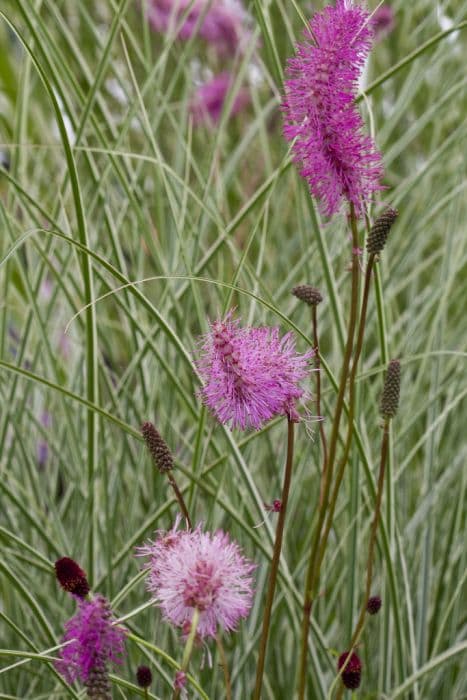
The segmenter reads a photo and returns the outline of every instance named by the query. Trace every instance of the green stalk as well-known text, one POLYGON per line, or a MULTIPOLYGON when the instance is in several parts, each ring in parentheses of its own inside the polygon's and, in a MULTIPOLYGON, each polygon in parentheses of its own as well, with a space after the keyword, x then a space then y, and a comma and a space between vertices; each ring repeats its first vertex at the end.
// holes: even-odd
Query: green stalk
MULTIPOLYGON (((196 636, 200 615, 198 608, 194 608, 193 616, 191 622, 190 631, 186 643, 183 655, 181 667, 180 671, 186 674, 193 649, 196 636)), ((180 688, 174 688, 172 700, 178 700, 180 693, 180 688)))
POLYGON ((253 700, 260 700, 266 655, 267 644, 269 633, 271 614, 276 584, 281 552, 286 513, 289 495, 293 463, 294 441, 294 422, 288 417, 288 428, 287 455, 281 501, 282 506, 279 515, 276 533, 267 594, 263 619, 263 624, 256 675, 255 689, 253 696, 253 700))

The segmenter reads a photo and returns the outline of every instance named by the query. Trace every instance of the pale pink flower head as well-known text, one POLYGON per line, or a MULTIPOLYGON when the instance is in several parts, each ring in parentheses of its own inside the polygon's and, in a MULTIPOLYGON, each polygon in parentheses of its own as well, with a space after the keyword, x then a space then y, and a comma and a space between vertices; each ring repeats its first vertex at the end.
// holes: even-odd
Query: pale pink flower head
POLYGON ((337 212, 344 198, 354 205, 357 216, 363 216, 365 205, 376 191, 382 189, 380 182, 383 173, 380 156, 370 136, 364 134, 363 120, 355 104, 359 78, 372 44, 372 28, 366 8, 349 0, 336 0, 335 6, 329 6, 314 16, 305 32, 305 41, 296 47, 296 56, 288 61, 283 108, 285 138, 292 143, 295 161, 300 164, 300 173, 308 182, 312 195, 319 200, 322 213, 329 216, 337 212))
POLYGON ((253 580, 252 575, 255 565, 244 556, 236 543, 231 541, 227 533, 219 530, 214 533, 204 532, 199 525, 194 531, 179 531, 174 539, 174 529, 169 534, 169 539, 160 536, 155 542, 139 550, 139 554, 144 554, 150 558, 147 586, 156 604, 162 611, 164 618, 186 634, 192 621, 195 608, 200 612, 197 633, 198 638, 215 637, 218 627, 227 632, 236 628, 240 619, 247 617, 251 608, 253 596, 253 580))
POLYGON ((296 352, 293 335, 289 332, 281 338, 278 328, 264 327, 240 327, 238 320, 233 320, 231 311, 224 319, 212 323, 210 330, 201 340, 200 360, 197 365, 204 383, 200 393, 201 398, 221 423, 244 429, 251 427, 257 429, 276 415, 285 415, 294 420, 298 419, 295 403, 305 394, 300 383, 309 373, 308 363, 314 351, 301 355, 296 352))
POLYGON ((155 30, 162 33, 179 28, 178 37, 184 40, 189 39, 196 34, 214 47, 219 54, 224 55, 234 54, 238 48, 242 48, 250 33, 246 26, 247 14, 240 0, 148 0, 148 18, 151 25, 155 30))
MULTIPOLYGON (((190 104, 190 111, 193 117, 195 124, 207 123, 213 125, 217 124, 221 117, 227 95, 232 85, 232 77, 228 72, 224 72, 214 76, 208 81, 199 86, 190 104)), ((242 110, 249 102, 249 98, 248 91, 243 88, 235 95, 229 116, 234 116, 242 110)))
POLYGON ((114 620, 108 601, 100 594, 91 599, 79 599, 78 604, 78 612, 65 625, 65 632, 63 642, 70 642, 61 649, 61 660, 57 662, 57 668, 70 684, 78 679, 85 683, 89 692, 94 688, 102 689, 102 697, 111 697, 108 675, 110 664, 120 664, 123 659, 125 630, 113 624, 114 620))

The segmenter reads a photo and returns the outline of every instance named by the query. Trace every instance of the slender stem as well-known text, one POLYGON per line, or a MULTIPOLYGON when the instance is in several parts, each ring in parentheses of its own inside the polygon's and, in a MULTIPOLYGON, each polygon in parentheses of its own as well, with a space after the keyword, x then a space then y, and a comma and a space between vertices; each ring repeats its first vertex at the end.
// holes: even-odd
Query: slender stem
MULTIPOLYGON (((366 616, 368 601, 371 594, 371 590, 373 574, 374 553, 381 510, 382 496, 384 487, 385 471, 387 460, 389 444, 389 419, 385 419, 383 427, 383 436, 381 446, 380 464, 375 509, 373 518, 368 552, 366 582, 365 594, 357 623, 350 642, 348 660, 350 660, 351 653, 358 643, 363 630, 366 616)), ((342 698, 344 685, 341 685, 335 700, 339 700, 342 698)), ((340 673, 344 673, 345 665, 340 669, 340 673)))
POLYGON ((383 435, 381 447, 380 465, 377 490, 375 509, 370 537, 367 565, 366 587, 365 596, 359 618, 349 647, 352 648, 358 643, 363 628, 366 610, 371 593, 374 559, 374 553, 381 510, 382 496, 384 485, 385 474, 389 445, 389 419, 386 419, 383 427, 383 435))
POLYGON ((225 652, 220 635, 218 633, 216 636, 216 641, 218 648, 221 661, 221 665, 223 670, 225 682, 226 690, 226 700, 231 700, 232 696, 231 689, 231 683, 227 659, 225 652))
POLYGON ((293 462, 294 440, 294 422, 289 417, 288 422, 287 455, 281 501, 281 508, 278 519, 272 560, 265 606, 263 617, 263 621, 262 634, 260 642, 259 654, 257 667, 255 688, 253 696, 253 700, 260 700, 269 631, 272 606, 273 602, 280 559, 287 506, 288 502, 291 479, 293 462))
POLYGON ((190 530, 192 528, 192 523, 182 494, 176 482, 174 477, 170 471, 167 471, 167 477, 169 482, 174 492, 178 502, 183 515, 187 521, 190 530))
POLYGON ((148 700, 149 697, 148 690, 146 687, 144 690, 144 696, 146 700, 148 700))
POLYGON ((339 492, 351 447, 353 435, 353 427, 355 404, 355 381, 360 357, 362 351, 370 287, 375 256, 370 254, 367 266, 365 278, 364 288, 358 333, 354 357, 349 379, 349 401, 348 426, 346 439, 343 454, 340 460, 327 514, 325 526, 319 549, 317 560, 317 567, 319 571, 323 559, 330 531, 332 527, 333 518, 339 492))
POLYGON ((319 418, 319 430, 323 453, 323 462, 322 485, 324 487, 325 471, 327 460, 327 442, 324 427, 324 423, 322 419, 321 406, 321 372, 320 365, 319 342, 317 316, 317 307, 315 304, 312 308, 313 341, 315 353, 316 397, 316 405, 317 415, 319 418))
MULTIPOLYGON (((193 615, 191 622, 190 631, 186 643, 182 659, 181 668, 181 672, 186 673, 188 668, 189 663, 193 649, 195 639, 200 615, 198 608, 194 608, 193 615)), ((177 700, 180 694, 180 688, 174 688, 172 700, 177 700)))
POLYGON ((298 700, 304 700, 305 696, 309 628, 314 593, 319 581, 319 570, 315 567, 321 536, 321 532, 325 518, 337 447, 340 422, 343 409, 345 393, 350 366, 358 312, 359 260, 357 223, 353 205, 350 207, 350 218, 352 237, 352 266, 351 301, 346 344, 343 361, 329 446, 328 458, 324 470, 325 476, 322 494, 322 502, 319 510, 318 521, 312 545, 306 578, 301 631, 301 649, 298 688, 298 700))

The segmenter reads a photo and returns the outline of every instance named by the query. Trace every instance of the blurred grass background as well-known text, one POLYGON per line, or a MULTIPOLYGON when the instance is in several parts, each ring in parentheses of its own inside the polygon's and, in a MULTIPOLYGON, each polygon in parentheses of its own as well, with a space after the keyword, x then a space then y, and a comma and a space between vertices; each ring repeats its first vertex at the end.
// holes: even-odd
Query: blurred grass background
MULTIPOLYGON (((310 281, 326 296, 319 309, 321 351, 331 371, 323 377, 325 417, 331 413, 342 352, 349 291, 349 244, 343 215, 324 223, 291 162, 281 132, 280 102, 282 71, 312 7, 308 3, 256 0, 249 8, 259 48, 251 40, 244 55, 227 61, 198 41, 183 42, 151 32, 137 1, 3 0, 0 10, 0 227, 0 337, 1 647, 0 698, 77 698, 58 681, 49 663, 35 659, 14 668, 22 653, 39 653, 59 643, 64 622, 74 605, 57 589, 50 563, 62 555, 74 556, 88 571, 94 588, 109 596, 134 633, 180 661, 182 647, 154 608, 135 611, 148 599, 133 547, 172 523, 177 509, 164 481, 155 473, 138 436, 140 422, 152 419, 174 452, 194 520, 228 530, 258 563, 256 604, 250 618, 226 641, 236 700, 248 697, 252 687, 274 519, 255 529, 264 516, 263 504, 278 498, 285 451, 285 424, 277 420, 258 433, 239 434, 220 427, 200 406, 193 360, 198 335, 207 329, 207 321, 235 304, 245 322, 295 328, 303 352, 311 341, 309 313, 289 293, 293 285, 310 281), (232 94, 246 85, 252 97, 250 106, 233 120, 225 113, 217 129, 191 124, 189 106, 197 74, 228 68, 235 77, 232 94), (155 277, 159 279, 125 287, 83 311, 87 303, 126 284, 155 277)), ((339 504, 310 639, 309 698, 325 699, 334 676, 335 652, 345 648, 361 598, 380 437, 377 408, 385 363, 391 356, 402 359, 402 404, 394 428, 375 584, 383 599, 383 611, 368 623, 360 651, 365 665, 360 698, 466 699, 466 474, 465 465, 467 240, 466 233, 466 32, 449 33, 412 60, 410 55, 427 40, 467 19, 465 2, 392 2, 396 17, 395 30, 375 46, 365 77, 369 89, 361 105, 384 157, 387 188, 381 200, 401 211, 379 266, 380 304, 372 296, 359 385, 357 442, 339 504), (371 89, 372 83, 409 56, 400 69, 371 89)), ((319 488, 320 449, 315 422, 299 427, 293 486, 265 680, 264 698, 290 698, 295 675, 303 582, 319 488)), ((117 677, 133 681, 136 666, 143 661, 155 669, 154 697, 168 698, 174 671, 156 649, 128 640, 128 661, 117 677)), ((191 668, 209 699, 223 698, 223 682, 213 647, 213 669, 199 670, 201 651, 191 668)), ((136 697, 138 691, 115 679, 115 697, 136 697)))

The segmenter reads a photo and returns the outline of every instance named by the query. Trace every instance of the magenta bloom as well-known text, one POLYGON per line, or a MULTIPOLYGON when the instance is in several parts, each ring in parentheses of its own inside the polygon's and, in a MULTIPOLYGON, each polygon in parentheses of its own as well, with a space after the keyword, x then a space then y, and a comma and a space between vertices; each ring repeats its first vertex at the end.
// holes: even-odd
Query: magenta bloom
POLYGON ((313 356, 313 350, 301 356, 295 351, 295 342, 291 332, 280 338, 278 328, 262 327, 240 327, 238 321, 233 321, 230 312, 225 318, 212 324, 209 332, 202 338, 201 357, 197 365, 205 384, 200 393, 204 402, 213 412, 221 423, 244 429, 250 427, 258 429, 274 416, 284 414, 294 419, 298 418, 295 405, 304 393, 299 383, 308 375, 308 360, 313 356))
POLYGON ((305 41, 297 46, 296 56, 288 61, 285 99, 283 105, 285 122, 284 137, 293 144, 295 159, 300 165, 300 173, 308 182, 312 195, 320 201, 322 213, 330 216, 338 211, 343 197, 353 204, 357 215, 362 216, 366 203, 375 191, 381 189, 380 180, 382 173, 381 157, 371 138, 363 133, 363 121, 354 102, 360 74, 371 47, 372 31, 367 10, 349 0, 336 0, 336 5, 326 7, 322 12, 315 14, 305 34, 305 41))
POLYGON ((124 651, 124 641, 125 631, 121 628, 112 624, 113 616, 108 601, 102 596, 98 595, 91 600, 78 600, 78 612, 65 625, 65 633, 63 641, 69 643, 61 649, 61 659, 57 664, 58 669, 70 684, 78 679, 85 683, 90 693, 93 688, 102 687, 102 697, 111 697, 108 676, 108 668, 110 663, 117 664, 122 662, 124 651))
POLYGON ((234 54, 247 38, 249 33, 245 26, 247 16, 240 0, 150 0, 148 4, 148 19, 154 29, 159 32, 164 33, 179 27, 178 38, 185 40, 190 39, 195 33, 213 46, 220 55, 234 54))
POLYGON ((252 573, 256 566, 242 554, 238 545, 230 540, 228 535, 220 530, 214 533, 202 532, 200 525, 194 531, 177 531, 178 521, 173 529, 167 533, 159 533, 156 541, 138 550, 138 554, 150 557, 150 568, 147 584, 148 590, 152 593, 154 601, 162 610, 164 618, 187 634, 196 607, 200 613, 197 634, 200 638, 215 637, 218 626, 225 631, 234 630, 241 618, 247 617, 251 608, 253 595, 253 584, 252 573))
MULTIPOLYGON (((229 73, 225 72, 215 76, 207 82, 199 86, 193 99, 190 105, 190 110, 196 125, 203 122, 207 122, 211 124, 216 124, 220 120, 227 95, 232 84, 232 78, 229 73)), ((234 99, 229 116, 233 116, 240 112, 249 102, 249 96, 246 89, 242 89, 237 94, 234 99)))

